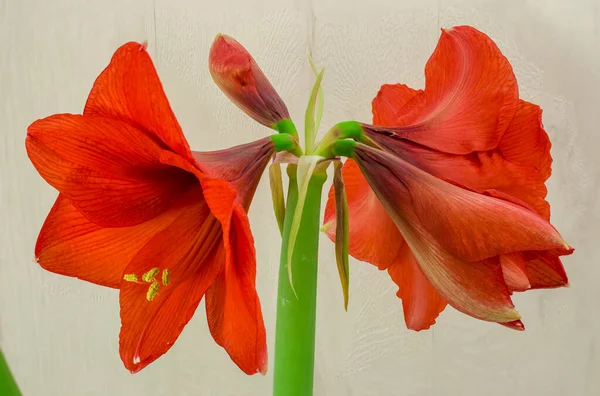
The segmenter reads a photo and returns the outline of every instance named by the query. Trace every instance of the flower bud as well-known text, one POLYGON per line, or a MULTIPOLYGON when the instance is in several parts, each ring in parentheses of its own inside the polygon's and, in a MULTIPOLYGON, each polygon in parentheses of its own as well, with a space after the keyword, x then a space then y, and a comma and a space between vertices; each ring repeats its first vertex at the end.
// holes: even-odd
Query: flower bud
POLYGON ((289 113, 284 103, 248 51, 234 39, 228 36, 219 34, 215 39, 211 48, 209 58, 209 68, 214 81, 230 100, 251 117, 260 123, 270 128, 275 128, 275 124, 284 119, 289 119, 289 113))

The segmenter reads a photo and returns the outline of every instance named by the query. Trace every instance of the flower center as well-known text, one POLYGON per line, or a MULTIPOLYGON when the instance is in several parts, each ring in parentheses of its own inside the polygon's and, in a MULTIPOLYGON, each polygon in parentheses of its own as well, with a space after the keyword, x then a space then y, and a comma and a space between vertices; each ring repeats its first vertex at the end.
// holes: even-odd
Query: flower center
MULTIPOLYGON (((161 284, 156 278, 160 271, 159 267, 155 267, 144 273, 141 277, 142 282, 140 282, 137 274, 124 274, 123 278, 125 281, 137 283, 139 284, 148 283, 150 284, 148 290, 146 294, 146 299, 151 302, 156 296, 161 288, 161 284)), ((170 281, 170 273, 168 269, 163 269, 161 277, 161 281, 163 286, 167 286, 170 281)))

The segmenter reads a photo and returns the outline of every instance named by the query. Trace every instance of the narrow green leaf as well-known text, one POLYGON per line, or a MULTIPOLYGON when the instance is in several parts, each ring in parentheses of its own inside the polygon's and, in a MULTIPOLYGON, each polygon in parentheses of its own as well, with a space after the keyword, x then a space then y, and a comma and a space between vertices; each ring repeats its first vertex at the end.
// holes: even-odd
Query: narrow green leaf
MULTIPOLYGON (((323 92, 322 87, 318 90, 316 110, 315 123, 315 135, 317 134, 320 126, 324 105, 324 96, 323 92)), ((319 77, 319 73, 312 57, 309 54, 309 62, 315 76, 315 77, 319 77)), ((321 70, 324 72, 324 69, 321 70)))
POLYGON ((339 161, 334 161, 334 190, 336 218, 336 230, 335 245, 336 261, 343 293, 344 301, 344 307, 347 311, 349 296, 349 257, 348 259, 349 229, 348 204, 342 174, 342 163, 339 161))
POLYGON ((291 286, 295 294, 295 289, 293 285, 292 257, 302 218, 302 214, 309 183, 312 175, 319 161, 323 159, 323 157, 315 156, 303 156, 299 159, 297 171, 297 179, 299 192, 297 204, 294 213, 290 230, 287 254, 287 263, 288 275, 291 286))
POLYGON ((305 114, 305 152, 310 155, 312 152, 316 135, 315 110, 316 100, 319 92, 324 70, 322 70, 317 77, 312 90, 308 105, 307 106, 305 114))
POLYGON ((285 205, 283 188, 282 175, 281 168, 279 163, 276 163, 269 166, 269 176, 272 199, 273 207, 278 226, 281 234, 283 234, 283 227, 285 215, 285 205))

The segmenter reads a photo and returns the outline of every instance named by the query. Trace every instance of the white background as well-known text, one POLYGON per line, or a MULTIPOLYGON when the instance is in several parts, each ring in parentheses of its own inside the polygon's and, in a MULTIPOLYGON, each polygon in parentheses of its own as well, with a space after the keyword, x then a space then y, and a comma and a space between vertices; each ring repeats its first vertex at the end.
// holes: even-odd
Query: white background
MULTIPOLYGON (((439 37, 441 27, 470 24, 490 34, 513 64, 523 98, 543 106, 545 125, 553 141, 554 173, 548 184, 554 224, 577 252, 564 260, 572 288, 519 294, 514 298, 528 328, 524 333, 474 320, 447 307, 432 330, 418 333, 405 330, 400 300, 395 297, 396 288, 387 275, 362 262, 351 261, 351 301, 348 313, 343 310, 332 244, 323 236, 321 247, 315 388, 316 396, 475 395, 600 395, 600 245, 598 241, 600 209, 598 174, 600 162, 600 3, 596 0, 353 0, 262 0, 148 0, 0 0, 0 343, 26 396, 135 395, 269 395, 273 375, 246 377, 208 335, 203 304, 171 351, 140 373, 132 376, 122 365, 118 353, 118 292, 46 272, 32 262, 34 245, 40 227, 57 194, 40 178, 27 158, 24 143, 27 126, 36 119, 56 113, 82 111, 89 89, 117 47, 129 40, 147 41, 165 90, 194 150, 218 149, 253 140, 270 133, 231 105, 213 84, 207 69, 208 48, 218 31, 234 36, 249 49, 284 99, 300 128, 313 78, 305 55, 310 52, 318 65, 326 68, 324 129, 344 119, 370 120, 370 102, 381 84, 402 82, 419 89, 423 86, 423 68, 439 37)), ((262 181, 250 212, 258 253, 258 290, 262 299, 272 363, 279 236, 271 210, 267 180, 262 181)))

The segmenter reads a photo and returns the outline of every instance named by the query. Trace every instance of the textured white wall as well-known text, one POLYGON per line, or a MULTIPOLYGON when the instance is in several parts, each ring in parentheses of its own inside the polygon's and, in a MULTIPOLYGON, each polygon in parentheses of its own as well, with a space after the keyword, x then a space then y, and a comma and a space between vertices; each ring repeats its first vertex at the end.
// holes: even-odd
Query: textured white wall
MULTIPOLYGON (((600 395, 600 246, 597 239, 600 231, 600 154, 600 3, 596 0, 265 0, 258 2, 239 0, 36 0, 0 0, 0 343, 26 396, 134 395, 269 395, 272 377, 245 377, 209 336, 202 305, 170 353, 133 377, 123 368, 118 355, 118 292, 45 272, 32 262, 34 241, 56 194, 37 174, 25 155, 24 142, 26 128, 34 119, 60 112, 81 112, 91 84, 119 45, 130 40, 147 41, 166 91, 193 148, 209 150, 253 140, 269 133, 232 106, 213 84, 206 67, 209 46, 217 31, 237 37, 252 53, 277 88, 299 125, 313 78, 305 56, 310 50, 318 65, 326 67, 324 128, 346 119, 370 120, 370 101, 382 83, 404 82, 414 87, 423 87, 423 68, 436 43, 440 28, 469 23, 490 34, 513 63, 523 97, 544 107, 544 121, 553 142, 554 173, 548 184, 554 224, 578 251, 564 261, 573 286, 568 289, 522 293, 514 298, 528 328, 524 334, 472 319, 447 308, 432 331, 417 333, 406 331, 396 290, 387 275, 353 260, 350 311, 344 313, 331 242, 322 238, 318 316, 315 394, 319 396, 472 395, 600 395)), ((276 281, 279 235, 271 211, 268 183, 261 183, 250 214, 258 250, 258 289, 262 299, 272 361, 274 338, 276 281)))

